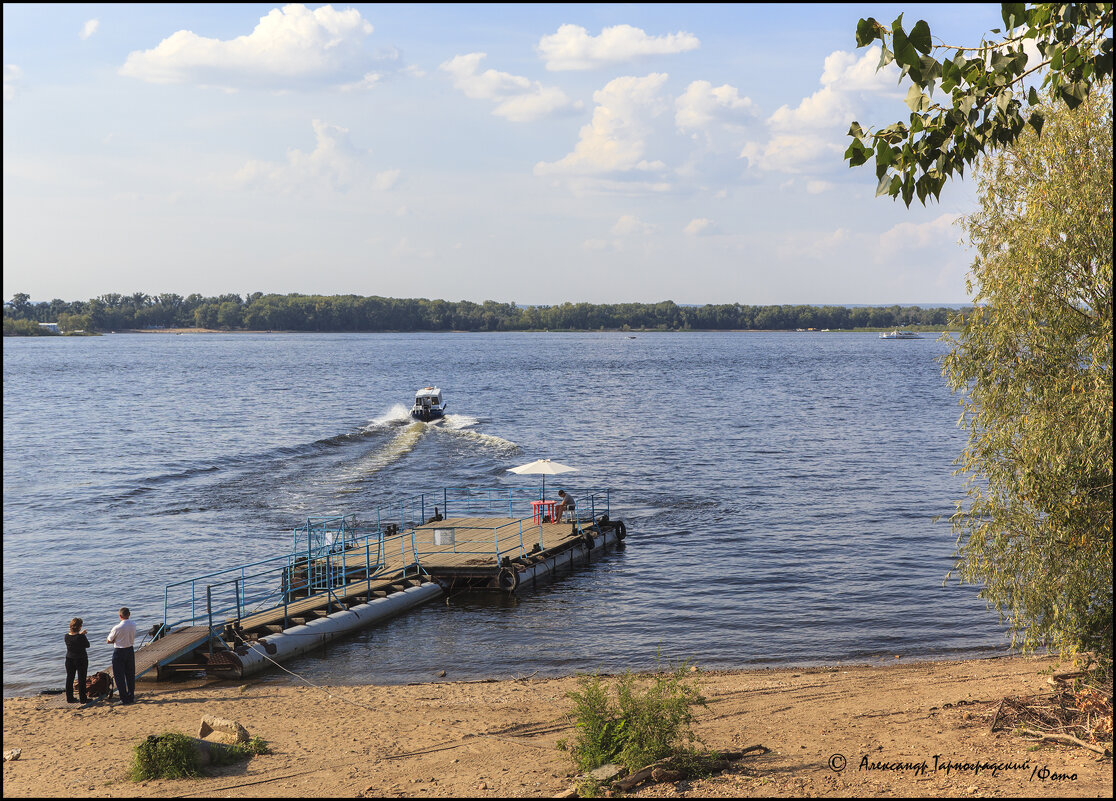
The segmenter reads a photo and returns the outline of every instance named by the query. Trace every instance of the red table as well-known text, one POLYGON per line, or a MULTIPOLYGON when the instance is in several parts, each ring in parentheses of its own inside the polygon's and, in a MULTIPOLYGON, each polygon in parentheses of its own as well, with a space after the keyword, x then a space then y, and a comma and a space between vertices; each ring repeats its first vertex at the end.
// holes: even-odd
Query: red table
POLYGON ((533 522, 537 524, 543 522, 543 520, 553 520, 556 514, 556 510, 557 500, 537 500, 531 502, 533 517, 533 522))

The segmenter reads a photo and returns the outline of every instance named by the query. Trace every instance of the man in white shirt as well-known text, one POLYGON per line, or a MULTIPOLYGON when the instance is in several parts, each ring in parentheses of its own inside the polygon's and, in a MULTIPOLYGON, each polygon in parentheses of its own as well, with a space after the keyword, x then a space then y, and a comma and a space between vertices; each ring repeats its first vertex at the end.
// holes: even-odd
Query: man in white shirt
POLYGON ((136 626, 130 619, 130 610, 123 606, 119 611, 120 622, 110 630, 106 643, 114 645, 112 668, 121 703, 126 705, 134 703, 135 673, 134 643, 136 635, 136 626))

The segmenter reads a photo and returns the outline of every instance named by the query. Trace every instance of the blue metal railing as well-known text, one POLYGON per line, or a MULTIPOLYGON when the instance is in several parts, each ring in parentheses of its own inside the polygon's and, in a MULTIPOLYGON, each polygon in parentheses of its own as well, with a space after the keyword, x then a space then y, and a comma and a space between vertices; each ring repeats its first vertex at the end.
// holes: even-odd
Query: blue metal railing
POLYGON ((389 570, 404 568, 416 562, 410 534, 387 536, 379 529, 358 536, 350 528, 345 539, 301 547, 296 551, 246 564, 204 574, 166 585, 164 595, 164 632, 181 625, 208 625, 215 629, 250 614, 286 606, 296 598, 333 591, 356 581, 371 581, 389 570), (388 552, 398 544, 403 561, 388 568, 388 552))
POLYGON ((442 527, 413 532, 416 557, 421 565, 424 556, 445 552, 444 545, 451 544, 451 553, 489 558, 496 564, 509 555, 520 556, 526 554, 537 538, 541 546, 543 539, 541 527, 528 520, 513 520, 497 526, 479 526, 452 524, 442 527), (452 543, 437 542, 438 533, 448 533, 452 543))
MULTIPOLYGON (((288 606, 295 599, 323 593, 334 599, 337 588, 404 570, 424 571, 421 558, 433 554, 437 529, 450 534, 453 553, 490 557, 498 564, 507 556, 523 556, 536 546, 545 550, 544 529, 533 517, 531 502, 542 500, 540 488, 449 488, 417 495, 375 510, 375 523, 359 524, 354 514, 308 517, 304 525, 294 530, 291 552, 165 585, 163 632, 182 625, 208 624, 212 630, 254 613, 288 606), (487 527, 449 523, 443 527, 417 529, 438 514, 442 519, 470 517, 510 518, 509 522, 487 527)), ((568 490, 575 503, 571 519, 577 526, 594 525, 601 515, 610 515, 610 491, 606 489, 568 490)))
MULTIPOLYGON (((542 500, 541 488, 503 488, 446 488, 440 491, 423 493, 403 500, 399 503, 398 517, 400 530, 431 521, 437 513, 441 518, 460 517, 507 517, 515 519, 524 519, 532 517, 531 501, 542 500)), ((609 513, 609 490, 603 487, 581 490, 569 490, 580 507, 590 509, 594 515, 609 513)), ((377 510, 377 522, 388 519, 388 508, 382 507, 377 510)))

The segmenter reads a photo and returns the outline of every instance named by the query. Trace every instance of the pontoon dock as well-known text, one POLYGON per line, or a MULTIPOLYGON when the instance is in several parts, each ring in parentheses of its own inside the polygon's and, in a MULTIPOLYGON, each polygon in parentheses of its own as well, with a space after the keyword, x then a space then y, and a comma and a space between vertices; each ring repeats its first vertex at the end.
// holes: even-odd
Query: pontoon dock
POLYGON ((506 489, 449 489, 408 498, 396 507, 377 509, 374 522, 359 522, 354 515, 311 517, 295 532, 291 550, 281 555, 169 584, 165 589, 163 622, 152 630, 153 638, 136 651, 136 674, 164 678, 186 670, 236 678, 250 675, 285 659, 310 650, 348 632, 388 619, 457 587, 511 591, 549 577, 560 568, 584 562, 625 539, 625 523, 609 518, 609 490, 572 492, 576 507, 564 523, 552 523, 539 513, 539 491, 506 489))

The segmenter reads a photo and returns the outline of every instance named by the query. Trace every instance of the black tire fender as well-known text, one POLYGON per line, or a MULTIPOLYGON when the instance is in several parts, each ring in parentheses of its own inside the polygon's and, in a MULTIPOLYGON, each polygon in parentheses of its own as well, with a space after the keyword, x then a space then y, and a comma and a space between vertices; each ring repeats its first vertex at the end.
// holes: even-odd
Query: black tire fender
POLYGON ((619 541, 625 540, 626 534, 626 524, 622 521, 616 521, 615 527, 616 525, 617 537, 619 541))
POLYGON ((497 576, 497 583, 500 589, 509 592, 513 592, 518 588, 520 581, 520 577, 518 571, 513 567, 502 567, 497 576))

